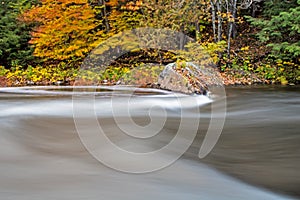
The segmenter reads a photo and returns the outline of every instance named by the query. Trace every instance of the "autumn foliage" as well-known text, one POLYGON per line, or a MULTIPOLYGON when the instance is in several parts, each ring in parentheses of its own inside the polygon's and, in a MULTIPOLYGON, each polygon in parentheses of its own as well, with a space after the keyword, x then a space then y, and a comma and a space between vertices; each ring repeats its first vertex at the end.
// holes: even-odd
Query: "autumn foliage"
MULTIPOLYGON (((277 0, 251 1, 243 0, 239 1, 235 0, 3 0, 0 6, 0 66, 4 70, 0 71, 0 76, 7 76, 7 68, 17 76, 20 70, 33 67, 42 68, 54 68, 59 67, 63 70, 77 69, 90 52, 102 42, 121 32, 141 27, 151 27, 181 32, 196 40, 210 56, 222 72, 238 78, 254 78, 259 82, 279 83, 298 83, 300 79, 299 54, 300 56, 299 29, 300 0, 281 1, 277 0)), ((125 68, 131 69, 144 63, 154 63, 165 64, 173 62, 177 59, 173 52, 163 52, 156 49, 140 49, 139 51, 131 52, 119 58, 109 67, 113 73, 107 74, 119 74, 125 68)), ((39 80, 41 76, 33 77, 29 69, 26 78, 35 82, 39 80)), ((48 81, 48 75, 43 78, 48 81)), ((115 77, 114 75, 110 75, 106 77, 115 77)), ((151 43, 151 38, 146 40, 151 43)), ((193 53, 198 51, 194 48, 193 53)), ((23 75, 19 82, 24 79, 23 75)))
POLYGON ((35 46, 34 55, 45 60, 75 60, 79 58, 84 58, 88 52, 89 52, 98 44, 99 36, 102 33, 101 30, 97 30, 97 28, 101 22, 95 18, 95 14, 87 0, 42 0, 40 4, 33 7, 22 15, 21 21, 22 20, 27 23, 34 23, 37 25, 32 32, 32 38, 29 43, 35 46))

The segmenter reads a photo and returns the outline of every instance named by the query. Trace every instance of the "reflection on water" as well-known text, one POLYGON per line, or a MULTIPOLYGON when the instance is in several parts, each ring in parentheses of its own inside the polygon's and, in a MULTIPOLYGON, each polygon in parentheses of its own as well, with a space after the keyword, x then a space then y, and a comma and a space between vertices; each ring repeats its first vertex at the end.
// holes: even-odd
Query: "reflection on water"
MULTIPOLYGON (((199 97, 199 105, 187 105, 183 109, 189 110, 191 117, 198 117, 199 113, 194 112, 193 106, 201 107, 200 111, 201 121, 196 140, 186 153, 179 160, 169 167, 153 173, 138 175, 127 174, 118 172, 104 166, 94 159, 83 147, 76 132, 72 115, 72 101, 70 88, 57 90, 50 88, 27 90, 25 95, 21 91, 0 91, 0 195, 1 199, 173 199, 288 199, 288 197, 276 193, 279 192, 291 195, 299 195, 300 177, 298 172, 300 161, 299 146, 300 142, 299 127, 300 96, 299 88, 231 88, 227 89, 228 99, 228 111, 224 130, 218 143, 209 156, 201 161, 197 156, 202 141, 209 122, 210 114, 209 98, 199 97)), ((166 108, 169 117, 162 132, 149 140, 137 141, 123 134, 112 117, 111 108, 107 102, 107 97, 113 95, 121 100, 126 93, 131 94, 127 89, 117 92, 109 88, 96 91, 97 111, 98 120, 110 139, 121 147, 130 150, 148 151, 161 148, 173 138, 180 121, 180 108, 172 107, 172 93, 146 89, 139 91, 133 99, 135 111, 131 113, 135 122, 142 126, 148 124, 150 120, 146 112, 150 104, 162 104, 166 108)), ((114 105, 122 107, 122 102, 114 105)), ((96 92, 85 90, 81 92, 96 92)))

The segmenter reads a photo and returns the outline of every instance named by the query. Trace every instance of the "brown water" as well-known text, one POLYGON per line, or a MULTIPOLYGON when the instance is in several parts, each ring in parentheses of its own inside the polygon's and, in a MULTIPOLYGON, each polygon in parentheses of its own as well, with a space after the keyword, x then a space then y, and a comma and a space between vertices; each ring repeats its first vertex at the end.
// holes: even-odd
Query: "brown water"
POLYGON ((210 119, 210 107, 209 100, 205 97, 200 97, 199 105, 189 105, 179 108, 174 104, 170 93, 147 89, 136 92, 132 97, 134 101, 132 117, 139 124, 146 124, 150 122, 146 111, 147 105, 156 104, 163 104, 169 114, 163 135, 154 137, 149 141, 133 142, 120 133, 112 114, 111 108, 106 100, 112 96, 119 100, 120 104, 116 104, 121 110, 123 97, 130 93, 127 88, 117 91, 107 87, 97 91, 96 98, 99 107, 96 113, 99 121, 112 141, 123 148, 136 149, 143 151, 161 148, 174 136, 180 120, 178 113, 180 109, 188 109, 191 117, 200 117, 194 110, 195 106, 200 107, 201 120, 197 137, 193 144, 181 158, 170 166, 156 172, 137 175, 122 173, 109 168, 100 163, 89 154, 81 142, 75 128, 73 117, 71 90, 62 88, 58 90, 51 88, 20 89, 0 90, 0 199, 56 199, 170 199, 295 199, 300 196, 300 175, 299 171, 300 161, 300 137, 299 132, 300 124, 300 96, 299 87, 275 87, 245 88, 226 88, 228 106, 228 110, 224 129, 219 141, 211 153, 201 161, 198 157, 198 152, 210 119), (285 195, 295 195, 290 197, 285 195))
POLYGON ((211 153, 204 161, 212 165, 218 169, 247 182, 277 191, 300 196, 300 174, 299 170, 300 162, 300 87, 261 87, 259 88, 235 88, 227 89, 228 109, 225 126, 218 144, 211 153))

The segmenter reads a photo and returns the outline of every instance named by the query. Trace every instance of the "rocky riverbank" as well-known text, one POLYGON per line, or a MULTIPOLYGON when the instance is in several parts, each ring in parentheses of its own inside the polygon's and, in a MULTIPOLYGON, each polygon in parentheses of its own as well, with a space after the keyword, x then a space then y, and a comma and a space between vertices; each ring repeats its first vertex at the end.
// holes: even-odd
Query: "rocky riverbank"
MULTIPOLYGON (((16 71, 12 72, 8 71, 4 73, 0 74, 0 87, 40 86, 49 85, 55 85, 59 86, 66 85, 115 85, 119 84, 132 85, 139 85, 142 87, 151 87, 177 91, 185 93, 192 93, 205 94, 209 86, 216 85, 243 85, 266 84, 276 84, 281 83, 262 78, 259 74, 251 73, 240 70, 227 69, 220 72, 218 69, 209 67, 200 67, 192 63, 185 63, 187 64, 177 66, 179 63, 172 63, 166 66, 160 65, 147 65, 129 70, 125 69, 124 72, 110 72, 111 79, 107 78, 102 78, 94 72, 87 71, 80 75, 77 70, 67 71, 62 71, 52 74, 51 71, 47 73, 44 73, 37 70, 36 74, 32 74, 29 77, 29 72, 23 71, 16 71), (64 74, 58 76, 57 74, 64 74)), ((286 82, 281 82, 282 85, 290 84, 286 82)))

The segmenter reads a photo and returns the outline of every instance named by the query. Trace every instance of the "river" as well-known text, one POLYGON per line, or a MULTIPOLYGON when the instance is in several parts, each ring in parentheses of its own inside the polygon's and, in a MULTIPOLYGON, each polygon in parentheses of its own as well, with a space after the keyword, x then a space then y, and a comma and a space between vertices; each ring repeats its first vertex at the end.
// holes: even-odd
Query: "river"
MULTIPOLYGON (((227 103, 226 121, 221 136, 212 151, 203 160, 197 156, 210 121, 211 102, 209 98, 202 96, 197 97, 196 104, 174 104, 176 99, 172 93, 148 89, 141 89, 133 93, 131 89, 113 90, 108 87, 103 89, 77 91, 82 97, 92 90, 95 97, 95 115, 107 135, 115 144, 127 150, 145 152, 161 148, 173 138, 179 125, 182 109, 187 111, 187 116, 191 119, 200 117, 199 127, 196 131, 197 135, 191 146, 179 159, 169 166, 150 173, 134 174, 117 171, 102 164, 89 153, 80 139, 74 121, 74 102, 72 88, 64 87, 0 88, 0 199, 10 200, 71 199, 110 199, 114 200, 141 199, 198 199, 204 200, 219 199, 223 200, 246 199, 296 199, 300 197, 300 175, 299 171, 300 161, 300 91, 298 86, 288 87, 274 86, 258 86, 254 87, 226 87, 227 103), (153 120, 148 115, 149 105, 156 105, 157 109, 151 111, 157 119, 154 123, 160 124, 160 113, 167 113, 168 117, 162 132, 148 140, 141 140, 124 135, 116 123, 116 116, 126 122, 126 110, 122 110, 124 102, 129 95, 132 106, 131 118, 143 128, 153 120), (107 103, 114 97, 114 104, 107 103), (159 106, 166 110, 161 112, 159 106)), ((184 131, 189 132, 192 125, 188 121, 184 131)), ((143 129, 145 134, 152 131, 155 126, 143 129)), ((83 109, 88 105, 83 101, 77 105, 83 109)), ((134 126, 125 123, 125 128, 134 130, 134 126)), ((86 129, 92 129, 87 125, 86 129)))

